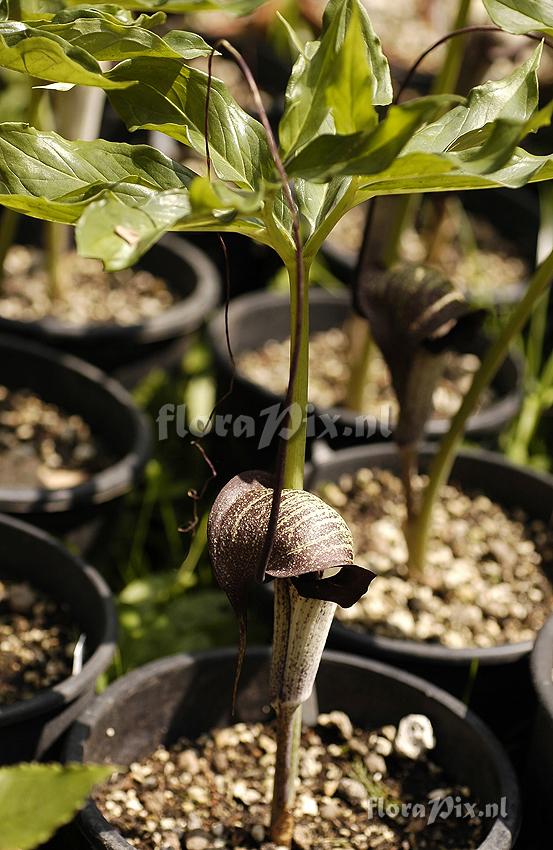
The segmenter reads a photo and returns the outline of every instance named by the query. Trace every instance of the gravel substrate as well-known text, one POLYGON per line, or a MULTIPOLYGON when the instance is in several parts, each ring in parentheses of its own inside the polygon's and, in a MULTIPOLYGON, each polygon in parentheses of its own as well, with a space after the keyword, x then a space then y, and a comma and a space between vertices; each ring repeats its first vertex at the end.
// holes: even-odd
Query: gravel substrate
POLYGON ((69 324, 80 325, 90 323, 115 323, 122 326, 132 325, 159 315, 175 304, 175 298, 164 280, 146 271, 129 269, 113 273, 104 272, 101 261, 82 257, 72 251, 60 261, 60 291, 58 297, 51 297, 43 254, 40 250, 25 246, 15 245, 8 252, 4 268, 4 276, 0 290, 0 316, 5 319, 31 321, 50 316, 69 324))
MULTIPOLYGON (((357 630, 366 630, 389 637, 436 643, 455 649, 470 647, 487 647, 532 640, 552 610, 553 596, 550 580, 553 570, 553 529, 538 520, 530 520, 522 510, 506 511, 483 495, 469 495, 450 485, 444 487, 435 511, 426 567, 421 575, 408 572, 407 549, 402 531, 405 515, 403 491, 400 479, 387 470, 361 469, 355 475, 343 474, 337 483, 328 483, 319 489, 319 494, 342 514, 353 534, 357 562, 371 568, 377 575, 366 595, 350 609, 338 609, 340 621, 357 630)), ((419 488, 426 479, 422 476, 418 480, 419 488)))
MULTIPOLYGON (((320 408, 347 406, 347 393, 350 376, 350 359, 352 347, 346 326, 312 334, 310 341, 310 351, 309 400, 320 408)), ((251 380, 277 394, 284 394, 288 383, 290 343, 288 339, 283 341, 268 340, 261 349, 242 353, 236 356, 237 368, 251 380)), ((434 392, 434 417, 449 419, 456 413, 479 365, 479 359, 473 355, 450 355, 443 378, 434 392)), ((379 353, 375 351, 367 378, 362 413, 380 418, 395 420, 398 408, 388 369, 379 353)), ((493 391, 489 390, 484 395, 482 407, 493 399, 493 391)))
POLYGON ((67 414, 54 404, 48 403, 29 390, 12 391, 0 384, 0 486, 13 488, 22 487, 37 487, 53 489, 77 486, 96 472, 108 466, 111 460, 110 455, 91 432, 89 427, 80 416, 67 414))
MULTIPOLYGON (((316 729, 304 728, 300 756, 300 780, 295 811, 294 850, 434 850, 477 847, 489 826, 477 801, 472 816, 440 818, 429 824, 431 808, 446 797, 454 798, 461 806, 471 798, 470 788, 456 786, 431 756, 436 741, 429 719, 421 715, 403 717, 397 728, 390 724, 370 733, 354 728, 346 714, 336 712, 320 716, 316 729), (413 808, 415 803, 423 804, 426 816, 413 808)), ((268 837, 276 745, 272 724, 240 724, 215 730, 193 742, 183 739, 168 749, 162 746, 142 762, 131 764, 128 773, 116 774, 109 783, 95 792, 95 800, 107 818, 132 845, 143 850, 220 850, 224 848, 278 850, 268 837)))
POLYGON ((53 686, 71 675, 75 644, 78 637, 75 627, 64 610, 55 602, 26 583, 17 583, 10 580, 0 580, 0 706, 5 706, 34 697, 39 691, 53 686))

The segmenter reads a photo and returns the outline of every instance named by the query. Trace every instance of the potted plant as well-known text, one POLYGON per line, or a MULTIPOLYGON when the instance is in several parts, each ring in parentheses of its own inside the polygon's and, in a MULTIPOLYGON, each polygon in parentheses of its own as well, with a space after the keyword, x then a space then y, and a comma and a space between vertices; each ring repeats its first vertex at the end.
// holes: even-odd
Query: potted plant
MULTIPOLYGON (((271 730, 266 728, 270 654, 268 649, 250 649, 243 668, 243 678, 234 716, 228 698, 234 678, 234 650, 222 650, 166 658, 141 667, 112 684, 80 718, 70 734, 64 752, 66 761, 133 765, 129 773, 123 773, 97 791, 75 821, 87 846, 97 849, 152 845, 157 840, 172 848, 180 840, 188 846, 218 846, 218 842, 241 841, 239 846, 270 847, 268 791, 274 759, 271 730), (208 757, 218 797, 203 795, 204 769, 208 757), (163 766, 169 763, 182 778, 182 785, 162 777, 163 766), (155 810, 155 798, 164 794, 165 805, 155 810), (252 751, 262 763, 252 770, 252 751), (198 741, 209 744, 207 759, 198 741), (144 770, 149 773, 149 787, 143 785, 144 770), (232 815, 225 824, 221 819, 230 811, 232 815)), ((301 756, 301 778, 298 791, 297 847, 310 846, 303 842, 331 838, 334 822, 344 830, 336 840, 365 847, 380 834, 394 846, 403 838, 413 845, 423 836, 429 847, 444 846, 440 841, 472 842, 475 847, 511 848, 518 832, 518 794, 515 776, 500 746, 478 718, 450 696, 411 675, 370 660, 327 651, 323 657, 317 681, 318 708, 311 715, 316 739, 305 733, 301 756), (375 767, 400 763, 409 774, 415 764, 424 772, 425 755, 418 762, 396 754, 380 740, 380 748, 390 754, 372 760, 372 774, 364 766, 363 756, 355 753, 360 729, 381 728, 392 738, 408 713, 431 720, 437 746, 429 756, 434 763, 447 765, 453 794, 457 794, 458 783, 467 783, 482 813, 502 799, 505 805, 496 818, 484 818, 479 838, 469 825, 464 833, 455 832, 455 818, 439 818, 429 825, 431 801, 427 799, 416 816, 393 817, 398 794, 386 796, 388 777, 373 779, 375 767), (319 738, 333 742, 331 764, 325 761, 319 778, 307 775, 318 770, 305 749, 319 738), (340 771, 345 759, 336 755, 339 750, 356 766, 337 790, 338 779, 326 781, 326 770, 340 771), (338 722, 349 736, 348 717, 355 729, 349 742, 332 723, 338 722), (372 797, 375 806, 372 816, 367 812, 367 800, 372 797), (378 806, 393 816, 380 816, 378 806), (325 783, 327 792, 313 790, 325 783), (349 830, 361 822, 359 832, 349 830)))
MULTIPOLYGON (((179 360, 188 339, 202 324, 219 299, 220 287, 218 275, 208 256, 189 243, 167 236, 132 271, 110 274, 103 271, 97 260, 83 259, 76 254, 67 224, 45 221, 38 232, 17 210, 5 209, 2 216, 0 248, 2 283, 0 290, 0 328, 70 351, 110 371, 133 364, 122 373, 129 384, 155 364, 172 365, 179 360), (16 236, 21 244, 13 245, 16 236)), ((19 10, 19 20, 7 21, 2 26, 5 67, 28 75, 29 94, 28 119, 33 127, 53 127, 68 139, 91 140, 98 139, 104 103, 104 92, 94 86, 94 68, 137 52, 137 42, 155 52, 162 42, 153 30, 166 20, 163 12, 137 17, 125 9, 90 10, 77 16, 69 9, 57 9, 38 15, 22 6, 19 10), (43 67, 44 56, 57 57, 59 80, 43 67), (83 63, 80 71, 67 84, 67 71, 77 54, 83 63), (28 13, 30 21, 26 24, 20 19, 28 13), (46 42, 45 53, 39 48, 46 42)), ((198 37, 194 47, 185 48, 188 58, 210 52, 208 46, 198 37)))
POLYGON ((46 533, 3 514, 0 519, 0 535, 4 554, 0 579, 0 628, 3 648, 0 669, 0 764, 5 765, 57 755, 60 740, 74 720, 93 697, 96 681, 109 665, 115 649, 116 614, 109 590, 99 574, 70 553, 46 533))

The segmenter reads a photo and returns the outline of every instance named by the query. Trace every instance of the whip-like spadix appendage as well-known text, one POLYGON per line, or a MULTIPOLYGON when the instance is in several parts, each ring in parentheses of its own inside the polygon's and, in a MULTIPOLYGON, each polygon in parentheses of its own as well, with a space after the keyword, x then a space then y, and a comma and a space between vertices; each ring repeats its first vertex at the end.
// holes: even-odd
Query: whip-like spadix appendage
MULTIPOLYGON (((375 574, 353 564, 353 541, 347 524, 337 512, 315 495, 303 490, 283 489, 275 537, 266 571, 269 578, 292 580, 299 594, 305 597, 335 602, 344 607, 352 606, 366 591, 375 574), (323 577, 326 571, 339 569, 337 573, 328 578, 323 577)), ((245 614, 249 590, 256 577, 266 537, 273 495, 270 475, 256 470, 237 475, 222 489, 211 510, 208 526, 208 548, 216 580, 227 595, 237 614, 241 617, 245 614)))

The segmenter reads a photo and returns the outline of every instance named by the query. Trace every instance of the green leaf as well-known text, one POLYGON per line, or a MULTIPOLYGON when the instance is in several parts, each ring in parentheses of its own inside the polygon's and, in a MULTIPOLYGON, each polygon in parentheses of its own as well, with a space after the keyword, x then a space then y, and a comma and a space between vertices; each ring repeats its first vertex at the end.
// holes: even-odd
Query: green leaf
POLYGON ((169 230, 182 218, 190 213, 191 207, 188 193, 168 190, 167 192, 151 192, 139 199, 131 198, 126 201, 112 192, 106 192, 103 197, 87 206, 77 223, 76 232, 76 240, 79 253, 85 256, 101 259, 109 271, 120 270, 133 264, 169 230))
MULTIPOLYGON (((323 184, 312 183, 302 178, 294 180, 295 195, 299 210, 302 224, 302 234, 306 244, 309 239, 326 220, 343 198, 351 183, 349 178, 340 177, 323 184)), ((290 212, 286 206, 287 217, 290 212)))
POLYGON ((484 0, 484 5, 493 22, 498 26, 511 33, 520 34, 532 32, 538 32, 553 36, 553 3, 549 0, 484 0))
POLYGON ((313 140, 296 155, 285 163, 289 175, 300 175, 308 180, 325 181, 336 175, 362 175, 380 171, 387 168, 411 139, 416 131, 455 97, 432 96, 413 100, 401 105, 391 106, 385 118, 373 132, 344 135, 322 135, 313 140))
MULTIPOLYGON (((205 109, 208 87, 208 75, 183 65, 181 61, 139 57, 121 63, 106 76, 117 82, 139 81, 125 91, 124 97, 113 91, 109 92, 110 100, 131 131, 141 128, 159 130, 193 148, 201 154, 205 155, 205 109)), ((256 189, 263 177, 271 178, 274 168, 268 149, 265 133, 261 124, 249 115, 237 104, 221 81, 212 79, 209 103, 209 128, 210 150, 214 170, 219 178, 235 182, 246 188, 256 189)))
POLYGON ((68 822, 83 804, 95 785, 107 779, 114 772, 114 767, 109 765, 85 765, 75 764, 64 766, 57 764, 21 764, 13 767, 0 767, 0 850, 31 850, 46 841, 59 827, 68 822))
POLYGON ((471 90, 465 105, 460 105, 433 123, 416 133, 407 148, 407 152, 443 152, 470 146, 467 142, 472 142, 475 131, 483 131, 479 139, 483 141, 486 134, 491 135, 495 121, 510 121, 524 127, 536 111, 539 97, 537 73, 543 49, 540 44, 526 62, 507 77, 498 81, 490 81, 471 90))
POLYGON ((208 213, 218 213, 221 218, 226 215, 232 217, 238 212, 249 214, 259 211, 263 205, 263 191, 251 192, 234 189, 223 183, 210 181, 207 177, 197 177, 192 183, 189 190, 190 203, 194 212, 208 213))
POLYGON ((9 9, 8 0, 0 0, 0 21, 4 21, 8 20, 9 16, 9 9))
POLYGON ((142 145, 135 146, 101 141, 87 142, 80 141, 70 142, 53 133, 40 132, 23 124, 0 124, 0 204, 25 214, 59 222, 74 223, 88 205, 108 191, 128 203, 147 200, 153 194, 169 189, 185 190, 196 175, 188 169, 174 162, 155 149, 142 145))
POLYGON ((211 54, 211 47, 199 36, 188 32, 172 31, 163 38, 138 24, 140 20, 146 21, 151 25, 158 25, 165 16, 161 14, 156 22, 142 16, 136 24, 121 22, 118 17, 107 13, 101 8, 87 9, 65 10, 55 15, 51 20, 34 22, 32 27, 27 27, 30 37, 37 32, 54 36, 77 48, 84 50, 97 60, 118 61, 139 55, 154 57, 183 58, 188 60, 211 54))
MULTIPOLYGON (((137 10, 150 10, 160 8, 168 14, 185 14, 203 11, 213 11, 224 12, 228 14, 248 15, 268 0, 140 0, 122 0, 121 7, 137 10)), ((68 5, 72 5, 70 0, 68 5)))
MULTIPOLYGON (((203 11, 216 11, 239 15, 249 14, 267 0, 164 0, 122 0, 116 5, 122 9, 137 11, 157 12, 161 11, 168 14, 185 14, 203 11)), ((81 6, 81 0, 19 0, 22 20, 28 20, 54 14, 63 8, 81 6)), ((104 3, 94 3, 95 6, 116 8, 110 2, 104 3)))
POLYGON ((126 81, 112 81, 105 77, 99 64, 88 52, 79 47, 72 45, 55 35, 35 30, 23 23, 10 21, 0 24, 0 66, 4 68, 54 82, 69 83, 90 86, 100 86, 105 89, 118 88, 126 88, 130 83, 126 81))
MULTIPOLYGON (((208 201, 211 197, 208 181, 198 178, 201 182, 195 181, 195 209, 189 192, 184 190, 150 191, 141 197, 125 197, 108 192, 101 198, 89 205, 83 213, 76 227, 77 250, 84 255, 102 260, 108 270, 113 271, 128 267, 134 263, 168 230, 204 230, 237 232, 247 234, 260 241, 266 241, 262 222, 249 214, 241 216, 237 207, 229 208, 231 190, 226 187, 219 187, 226 196, 226 207, 212 209, 208 201)), ((244 202, 244 196, 235 192, 237 204, 251 207, 244 202)))
POLYGON ((326 90, 326 102, 332 112, 336 132, 340 134, 354 133, 359 130, 367 130, 376 125, 378 118, 370 96, 376 86, 372 66, 367 57, 365 38, 360 15, 360 8, 357 3, 353 3, 350 17, 344 39, 333 63, 326 90))
POLYGON ((366 12, 358 0, 331 0, 326 9, 320 41, 306 44, 293 69, 287 88, 285 110, 279 129, 281 147, 287 155, 294 153, 318 135, 335 132, 341 128, 368 129, 377 120, 373 107, 390 103, 393 95, 389 69, 378 39, 373 30, 366 12), (347 115, 348 103, 354 111, 348 121, 347 115), (347 54, 353 50, 353 57, 347 54), (360 123, 369 121, 369 125, 360 123))
POLYGON ((536 182, 551 179, 553 175, 553 163, 550 156, 534 156, 521 149, 517 148, 507 163, 496 171, 480 174, 462 170, 462 160, 445 154, 431 154, 417 153, 401 156, 387 169, 381 173, 361 178, 356 204, 375 196, 389 194, 407 194, 424 192, 457 191, 499 187, 518 188, 529 182, 536 182))

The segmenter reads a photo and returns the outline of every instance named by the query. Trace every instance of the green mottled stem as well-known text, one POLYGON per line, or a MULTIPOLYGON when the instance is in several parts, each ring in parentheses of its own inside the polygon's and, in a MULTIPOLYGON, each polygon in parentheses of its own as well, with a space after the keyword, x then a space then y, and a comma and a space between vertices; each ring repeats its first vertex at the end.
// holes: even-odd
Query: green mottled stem
POLYGON ((279 708, 277 715, 277 749, 275 771, 275 778, 271 819, 271 838, 279 846, 290 847, 292 842, 294 825, 293 809, 296 791, 296 781, 299 765, 299 751, 301 734, 302 716, 301 705, 296 707, 282 704, 279 708))
POLYGON ((430 477, 422 498, 421 508, 414 535, 411 542, 410 560, 415 568, 422 569, 425 563, 428 542, 434 505, 442 486, 447 481, 468 420, 474 409, 483 391, 489 386, 507 355, 511 344, 526 324, 538 299, 546 292, 553 279, 553 250, 535 273, 522 300, 514 310, 505 326, 485 355, 459 410, 451 422, 449 430, 443 440, 430 468, 430 477))

